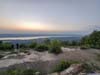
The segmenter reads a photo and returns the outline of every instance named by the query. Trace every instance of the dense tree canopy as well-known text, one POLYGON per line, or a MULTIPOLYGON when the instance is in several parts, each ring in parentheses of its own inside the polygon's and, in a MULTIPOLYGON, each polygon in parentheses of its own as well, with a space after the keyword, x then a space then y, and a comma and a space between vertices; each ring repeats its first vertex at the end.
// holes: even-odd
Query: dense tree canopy
POLYGON ((95 31, 90 34, 90 35, 83 37, 81 41, 81 45, 83 45, 88 48, 100 48, 100 31, 95 31))

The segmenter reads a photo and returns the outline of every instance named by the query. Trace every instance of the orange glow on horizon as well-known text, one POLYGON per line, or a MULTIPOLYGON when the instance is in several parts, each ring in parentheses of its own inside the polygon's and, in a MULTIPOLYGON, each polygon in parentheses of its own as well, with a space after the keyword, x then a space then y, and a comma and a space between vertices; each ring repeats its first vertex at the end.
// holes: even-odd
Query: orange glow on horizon
POLYGON ((64 32, 69 31, 67 32, 72 31, 80 31, 84 29, 85 28, 82 24, 82 26, 73 24, 65 24, 64 26, 57 24, 59 25, 51 23, 50 25, 50 23, 36 22, 28 20, 24 21, 22 20, 20 21, 16 20, 18 21, 14 20, 4 19, 0 19, 0 29, 3 30, 8 31, 23 32, 64 32), (79 28, 81 29, 78 29, 79 28))

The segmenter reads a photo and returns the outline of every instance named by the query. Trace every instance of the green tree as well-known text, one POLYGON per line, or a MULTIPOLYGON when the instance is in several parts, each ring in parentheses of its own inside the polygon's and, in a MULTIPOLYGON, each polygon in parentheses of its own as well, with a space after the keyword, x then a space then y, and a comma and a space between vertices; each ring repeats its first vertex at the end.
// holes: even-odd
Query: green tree
POLYGON ((89 35, 82 38, 81 43, 81 45, 89 48, 100 48, 100 31, 95 31, 93 32, 89 35))

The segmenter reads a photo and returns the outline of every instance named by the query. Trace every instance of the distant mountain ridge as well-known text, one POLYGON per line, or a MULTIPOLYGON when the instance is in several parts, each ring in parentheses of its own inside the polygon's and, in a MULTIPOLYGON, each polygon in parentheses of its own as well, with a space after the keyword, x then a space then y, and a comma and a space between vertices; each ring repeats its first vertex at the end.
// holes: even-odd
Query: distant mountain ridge
POLYGON ((77 37, 81 37, 81 35, 71 34, 0 34, 0 38, 7 37, 28 37, 41 36, 66 36, 77 37))
POLYGON ((55 40, 68 41, 74 40, 79 41, 80 40, 82 36, 77 35, 73 35, 61 34, 0 34, 0 40, 7 42, 9 42, 13 44, 18 44, 16 43, 20 44, 24 44, 22 43, 27 44, 32 43, 33 40, 37 42, 43 42, 41 41, 45 40, 45 38, 47 38, 51 40, 55 40), (41 37, 42 37, 42 38, 41 39, 41 37), (27 38, 28 38, 28 39, 27 40, 27 38))

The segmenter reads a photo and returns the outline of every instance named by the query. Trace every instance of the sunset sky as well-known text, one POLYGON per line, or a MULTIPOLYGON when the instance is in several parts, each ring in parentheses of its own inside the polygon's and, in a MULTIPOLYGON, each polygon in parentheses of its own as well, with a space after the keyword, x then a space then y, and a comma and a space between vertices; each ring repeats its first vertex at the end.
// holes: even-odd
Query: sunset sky
POLYGON ((90 32, 94 30, 99 30, 100 28, 100 0, 0 0, 0 34, 7 33, 42 33, 81 33, 85 34, 90 32))

